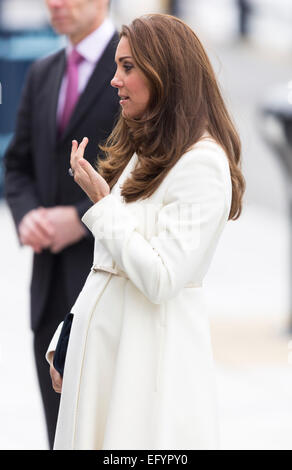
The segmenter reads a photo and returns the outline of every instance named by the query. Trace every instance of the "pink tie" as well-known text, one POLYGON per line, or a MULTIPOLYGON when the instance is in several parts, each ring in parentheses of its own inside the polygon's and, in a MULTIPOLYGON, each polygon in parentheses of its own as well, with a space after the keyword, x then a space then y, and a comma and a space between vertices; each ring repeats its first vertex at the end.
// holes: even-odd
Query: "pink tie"
POLYGON ((67 78, 67 86, 66 90, 65 101, 60 123, 60 131, 63 132, 67 125, 73 110, 75 106, 78 99, 78 65, 82 62, 83 58, 79 52, 75 49, 73 49, 68 58, 66 74, 67 78))

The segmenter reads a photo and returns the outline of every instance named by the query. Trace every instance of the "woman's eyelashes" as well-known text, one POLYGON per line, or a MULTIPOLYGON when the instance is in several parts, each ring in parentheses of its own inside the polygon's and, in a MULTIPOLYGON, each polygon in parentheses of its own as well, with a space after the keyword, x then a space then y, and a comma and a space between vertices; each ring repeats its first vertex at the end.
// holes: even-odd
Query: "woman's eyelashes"
POLYGON ((129 72, 133 67, 133 65, 129 63, 125 63, 124 62, 123 67, 126 72, 129 72))

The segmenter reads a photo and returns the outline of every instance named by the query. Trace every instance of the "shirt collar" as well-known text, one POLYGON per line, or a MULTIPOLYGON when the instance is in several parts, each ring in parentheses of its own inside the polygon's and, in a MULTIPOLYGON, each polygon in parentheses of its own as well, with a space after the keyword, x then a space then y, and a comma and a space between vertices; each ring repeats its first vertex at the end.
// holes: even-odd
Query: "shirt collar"
MULTIPOLYGON (((96 63, 100 58, 109 41, 115 32, 115 28, 113 22, 107 17, 102 24, 95 30, 76 45, 76 50, 83 56, 85 60, 92 63, 96 63)), ((66 54, 69 55, 73 48, 72 43, 68 41, 68 44, 66 50, 66 54)))

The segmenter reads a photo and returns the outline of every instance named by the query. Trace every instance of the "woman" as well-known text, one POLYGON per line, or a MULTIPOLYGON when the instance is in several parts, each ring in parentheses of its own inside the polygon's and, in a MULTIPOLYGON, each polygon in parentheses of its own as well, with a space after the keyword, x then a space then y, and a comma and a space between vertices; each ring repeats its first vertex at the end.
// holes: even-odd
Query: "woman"
POLYGON ((82 218, 95 237, 94 265, 72 311, 74 315, 66 359, 63 381, 53 366, 52 360, 60 329, 56 333, 47 352, 54 389, 62 393, 54 449, 214 449, 218 447, 218 437, 213 365, 208 322, 203 307, 202 284, 222 231, 228 219, 236 219, 240 216, 244 182, 240 167, 240 142, 221 97, 211 65, 201 44, 192 30, 177 18, 165 15, 149 15, 133 21, 131 25, 123 27, 116 53, 117 70, 111 84, 118 90, 122 112, 114 131, 104 147, 107 158, 99 163, 98 174, 83 157, 87 140, 72 143, 71 166, 75 180, 88 195, 94 204, 82 218))

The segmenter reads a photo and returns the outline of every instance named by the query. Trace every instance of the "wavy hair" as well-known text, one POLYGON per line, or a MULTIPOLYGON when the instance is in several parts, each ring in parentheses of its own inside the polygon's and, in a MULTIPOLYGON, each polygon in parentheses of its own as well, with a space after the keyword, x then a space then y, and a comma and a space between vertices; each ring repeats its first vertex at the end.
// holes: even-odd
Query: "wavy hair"
POLYGON ((235 220, 240 216, 242 208, 242 199, 245 188, 245 181, 241 171, 241 141, 227 110, 220 92, 213 69, 200 41, 192 29, 179 19, 170 15, 150 14, 136 19, 128 26, 122 26, 120 36, 128 39, 134 61, 148 80, 150 87, 150 103, 143 118, 131 119, 120 116, 114 129, 104 145, 99 147, 105 152, 106 158, 97 163, 98 170, 112 189, 134 152, 138 154, 139 164, 124 183, 121 194, 126 202, 131 202, 151 196, 159 186, 169 171, 186 151, 199 141, 206 130, 224 150, 229 160, 232 185, 232 200, 229 218, 235 220))

